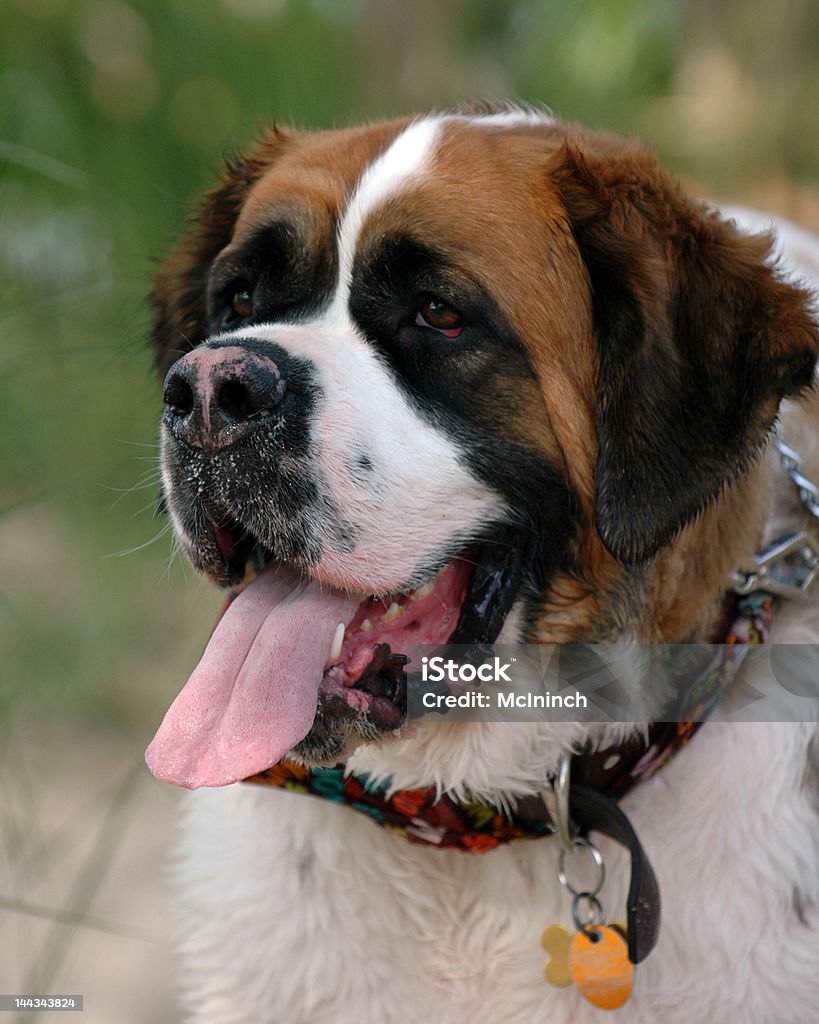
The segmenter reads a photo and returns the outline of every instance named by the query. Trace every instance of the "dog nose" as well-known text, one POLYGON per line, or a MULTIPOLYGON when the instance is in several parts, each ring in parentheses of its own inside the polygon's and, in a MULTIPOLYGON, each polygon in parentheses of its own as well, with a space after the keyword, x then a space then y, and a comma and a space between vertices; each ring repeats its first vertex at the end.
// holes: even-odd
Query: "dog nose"
POLYGON ((287 384, 280 368, 282 362, 235 345, 217 347, 201 346, 178 360, 170 369, 165 379, 163 395, 165 406, 164 422, 177 438, 190 446, 210 452, 218 451, 233 445, 276 409, 283 399, 287 384))

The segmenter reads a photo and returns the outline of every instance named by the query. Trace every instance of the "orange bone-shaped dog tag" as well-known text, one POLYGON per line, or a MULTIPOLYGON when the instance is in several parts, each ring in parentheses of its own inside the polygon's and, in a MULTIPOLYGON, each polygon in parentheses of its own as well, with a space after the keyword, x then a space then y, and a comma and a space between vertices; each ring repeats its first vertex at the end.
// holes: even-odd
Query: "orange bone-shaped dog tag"
POLYGON ((582 931, 576 935, 569 951, 569 967, 571 976, 581 994, 591 1003, 601 1009, 617 1009, 627 1001, 632 991, 634 967, 628 958, 627 945, 622 935, 610 926, 595 926, 586 932, 582 931))

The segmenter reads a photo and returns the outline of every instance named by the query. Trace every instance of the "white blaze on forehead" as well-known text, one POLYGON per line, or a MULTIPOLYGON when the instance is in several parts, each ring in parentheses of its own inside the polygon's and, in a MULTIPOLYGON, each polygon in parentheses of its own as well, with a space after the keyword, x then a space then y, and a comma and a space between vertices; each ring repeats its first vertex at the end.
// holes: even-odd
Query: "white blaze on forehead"
POLYGON ((336 302, 344 301, 361 230, 368 216, 384 202, 398 192, 402 185, 415 181, 431 164, 444 118, 428 118, 412 124, 399 135, 382 155, 365 171, 354 192, 338 230, 339 276, 336 302))
POLYGON ((448 114, 428 117, 411 123, 365 171, 356 187, 338 229, 339 276, 335 302, 342 302, 350 281, 350 275, 361 231, 368 217, 383 204, 433 168, 435 153, 446 125, 450 123, 471 124, 479 127, 500 128, 552 123, 554 119, 550 114, 536 110, 511 108, 497 113, 468 115, 448 114))
POLYGON ((350 280, 350 274, 362 228, 369 216, 380 206, 433 168, 436 150, 447 124, 457 123, 489 128, 511 128, 523 125, 540 125, 552 123, 555 119, 548 113, 526 108, 512 108, 495 113, 485 114, 453 114, 433 115, 414 122, 399 135, 391 144, 364 172, 355 189, 338 229, 339 277, 335 302, 342 301, 350 280))

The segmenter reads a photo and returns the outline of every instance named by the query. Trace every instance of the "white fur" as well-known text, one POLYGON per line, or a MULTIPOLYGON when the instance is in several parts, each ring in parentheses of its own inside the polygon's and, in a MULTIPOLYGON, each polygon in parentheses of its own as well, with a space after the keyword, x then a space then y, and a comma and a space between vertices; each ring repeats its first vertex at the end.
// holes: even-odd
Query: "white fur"
MULTIPOLYGON (((244 336, 274 342, 294 355, 309 358, 317 373, 321 392, 311 430, 316 450, 316 468, 325 486, 357 533, 353 551, 337 550, 326 544, 321 562, 311 570, 320 580, 353 590, 384 592, 401 588, 446 548, 452 555, 485 521, 503 510, 501 498, 467 470, 453 441, 418 415, 372 347, 360 337, 346 311, 336 308, 319 321, 303 325, 255 326, 236 333, 237 342, 244 336), (354 453, 365 453, 373 466, 365 478, 355 472, 354 453), (408 443, 412 445, 412 458, 405 457, 408 443)), ((331 523, 318 533, 332 537, 331 523)))
MULTIPOLYGON (((483 856, 422 849, 378 829, 359 814, 309 798, 248 787, 194 793, 189 797, 178 870, 182 983, 194 1021, 211 1024, 309 1021, 313 1024, 403 1024, 422 1019, 451 1024, 594 1022, 601 1016, 572 990, 554 990, 543 982, 539 933, 550 922, 570 926, 568 899, 556 882, 556 844, 551 839, 517 843, 483 856)), ((798 1024, 814 1018, 816 980, 819 975, 816 810, 801 777, 812 726, 776 724, 714 725, 654 780, 622 802, 654 865, 662 891, 664 924, 656 951, 638 968, 635 996, 614 1018, 636 1024, 708 1022, 747 1024, 798 1024), (809 912, 801 923, 792 902, 797 884, 809 912)), ((622 850, 600 839, 609 874, 603 898, 612 916, 622 916, 628 873, 622 850)))
POLYGON ((340 271, 338 288, 333 304, 333 310, 345 310, 353 262, 360 234, 368 216, 406 187, 419 179, 431 163, 443 118, 428 117, 417 121, 399 135, 386 151, 365 172, 348 205, 338 231, 338 244, 340 271))
MULTIPOLYGON (((653 779, 632 791, 622 802, 653 864, 663 893, 663 925, 658 947, 636 971, 635 994, 625 1008, 607 1016, 584 1002, 573 988, 557 990, 544 983, 540 932, 550 922, 570 925, 569 900, 556 881, 557 844, 551 838, 515 843, 481 856, 417 847, 373 825, 364 815, 312 798, 249 785, 188 793, 175 870, 182 989, 190 1023, 221 1024, 582 1024, 608 1019, 636 1024, 801 1024, 816 1019, 819 976, 819 841, 815 780, 808 786, 804 775, 815 728, 811 724, 721 722, 709 725, 653 779)), ((276 342, 317 362, 326 398, 318 419, 322 471, 331 489, 355 513, 370 573, 391 558, 404 570, 453 530, 468 529, 492 508, 490 499, 459 465, 457 450, 411 412, 379 362, 341 317, 337 303, 326 321, 307 327, 276 328, 276 342), (344 464, 344 453, 353 441, 375 452, 382 489, 359 493, 344 464), (469 500, 438 533, 423 511, 452 478, 469 500), (370 501, 383 531, 382 502, 402 529, 387 541, 376 541, 365 506, 370 501), (393 459, 409 435, 422 472, 393 459), (352 378, 376 409, 368 418, 363 401, 348 389, 352 378)), ((394 776, 397 786, 437 783, 457 795, 467 787, 491 797, 536 791, 562 754, 587 736, 582 725, 491 724, 410 729, 395 744, 358 750, 349 767, 394 776)), ((404 152, 399 139, 375 175, 362 183, 360 200, 340 232, 353 245, 368 210, 383 196, 383 182, 397 183, 404 152)), ((621 847, 600 840, 609 875, 602 897, 611 918, 622 917, 629 870, 621 847)), ((819 640, 819 606, 784 605, 772 639, 819 640)), ((415 169, 427 160, 434 127, 426 121, 406 134, 424 152, 415 169)), ((812 450, 814 480, 819 463, 812 450)))
POLYGON ((522 125, 546 125, 555 121, 554 117, 547 111, 532 107, 514 107, 504 111, 480 115, 450 116, 446 120, 461 120, 467 123, 476 123, 482 127, 514 127, 522 125))

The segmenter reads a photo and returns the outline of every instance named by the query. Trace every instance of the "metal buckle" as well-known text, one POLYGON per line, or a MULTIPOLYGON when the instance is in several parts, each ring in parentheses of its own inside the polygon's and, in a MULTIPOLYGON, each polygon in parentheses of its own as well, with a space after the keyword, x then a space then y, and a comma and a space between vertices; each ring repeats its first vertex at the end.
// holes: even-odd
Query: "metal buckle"
POLYGON ((800 601, 807 601, 809 589, 819 575, 819 541, 806 532, 800 532, 775 542, 755 556, 753 566, 742 568, 733 573, 734 586, 731 591, 743 597, 757 590, 764 590, 776 595, 800 601), (788 558, 792 560, 785 573, 773 573, 774 568, 788 562, 788 558), (796 562, 795 556, 799 556, 800 562, 796 562))

